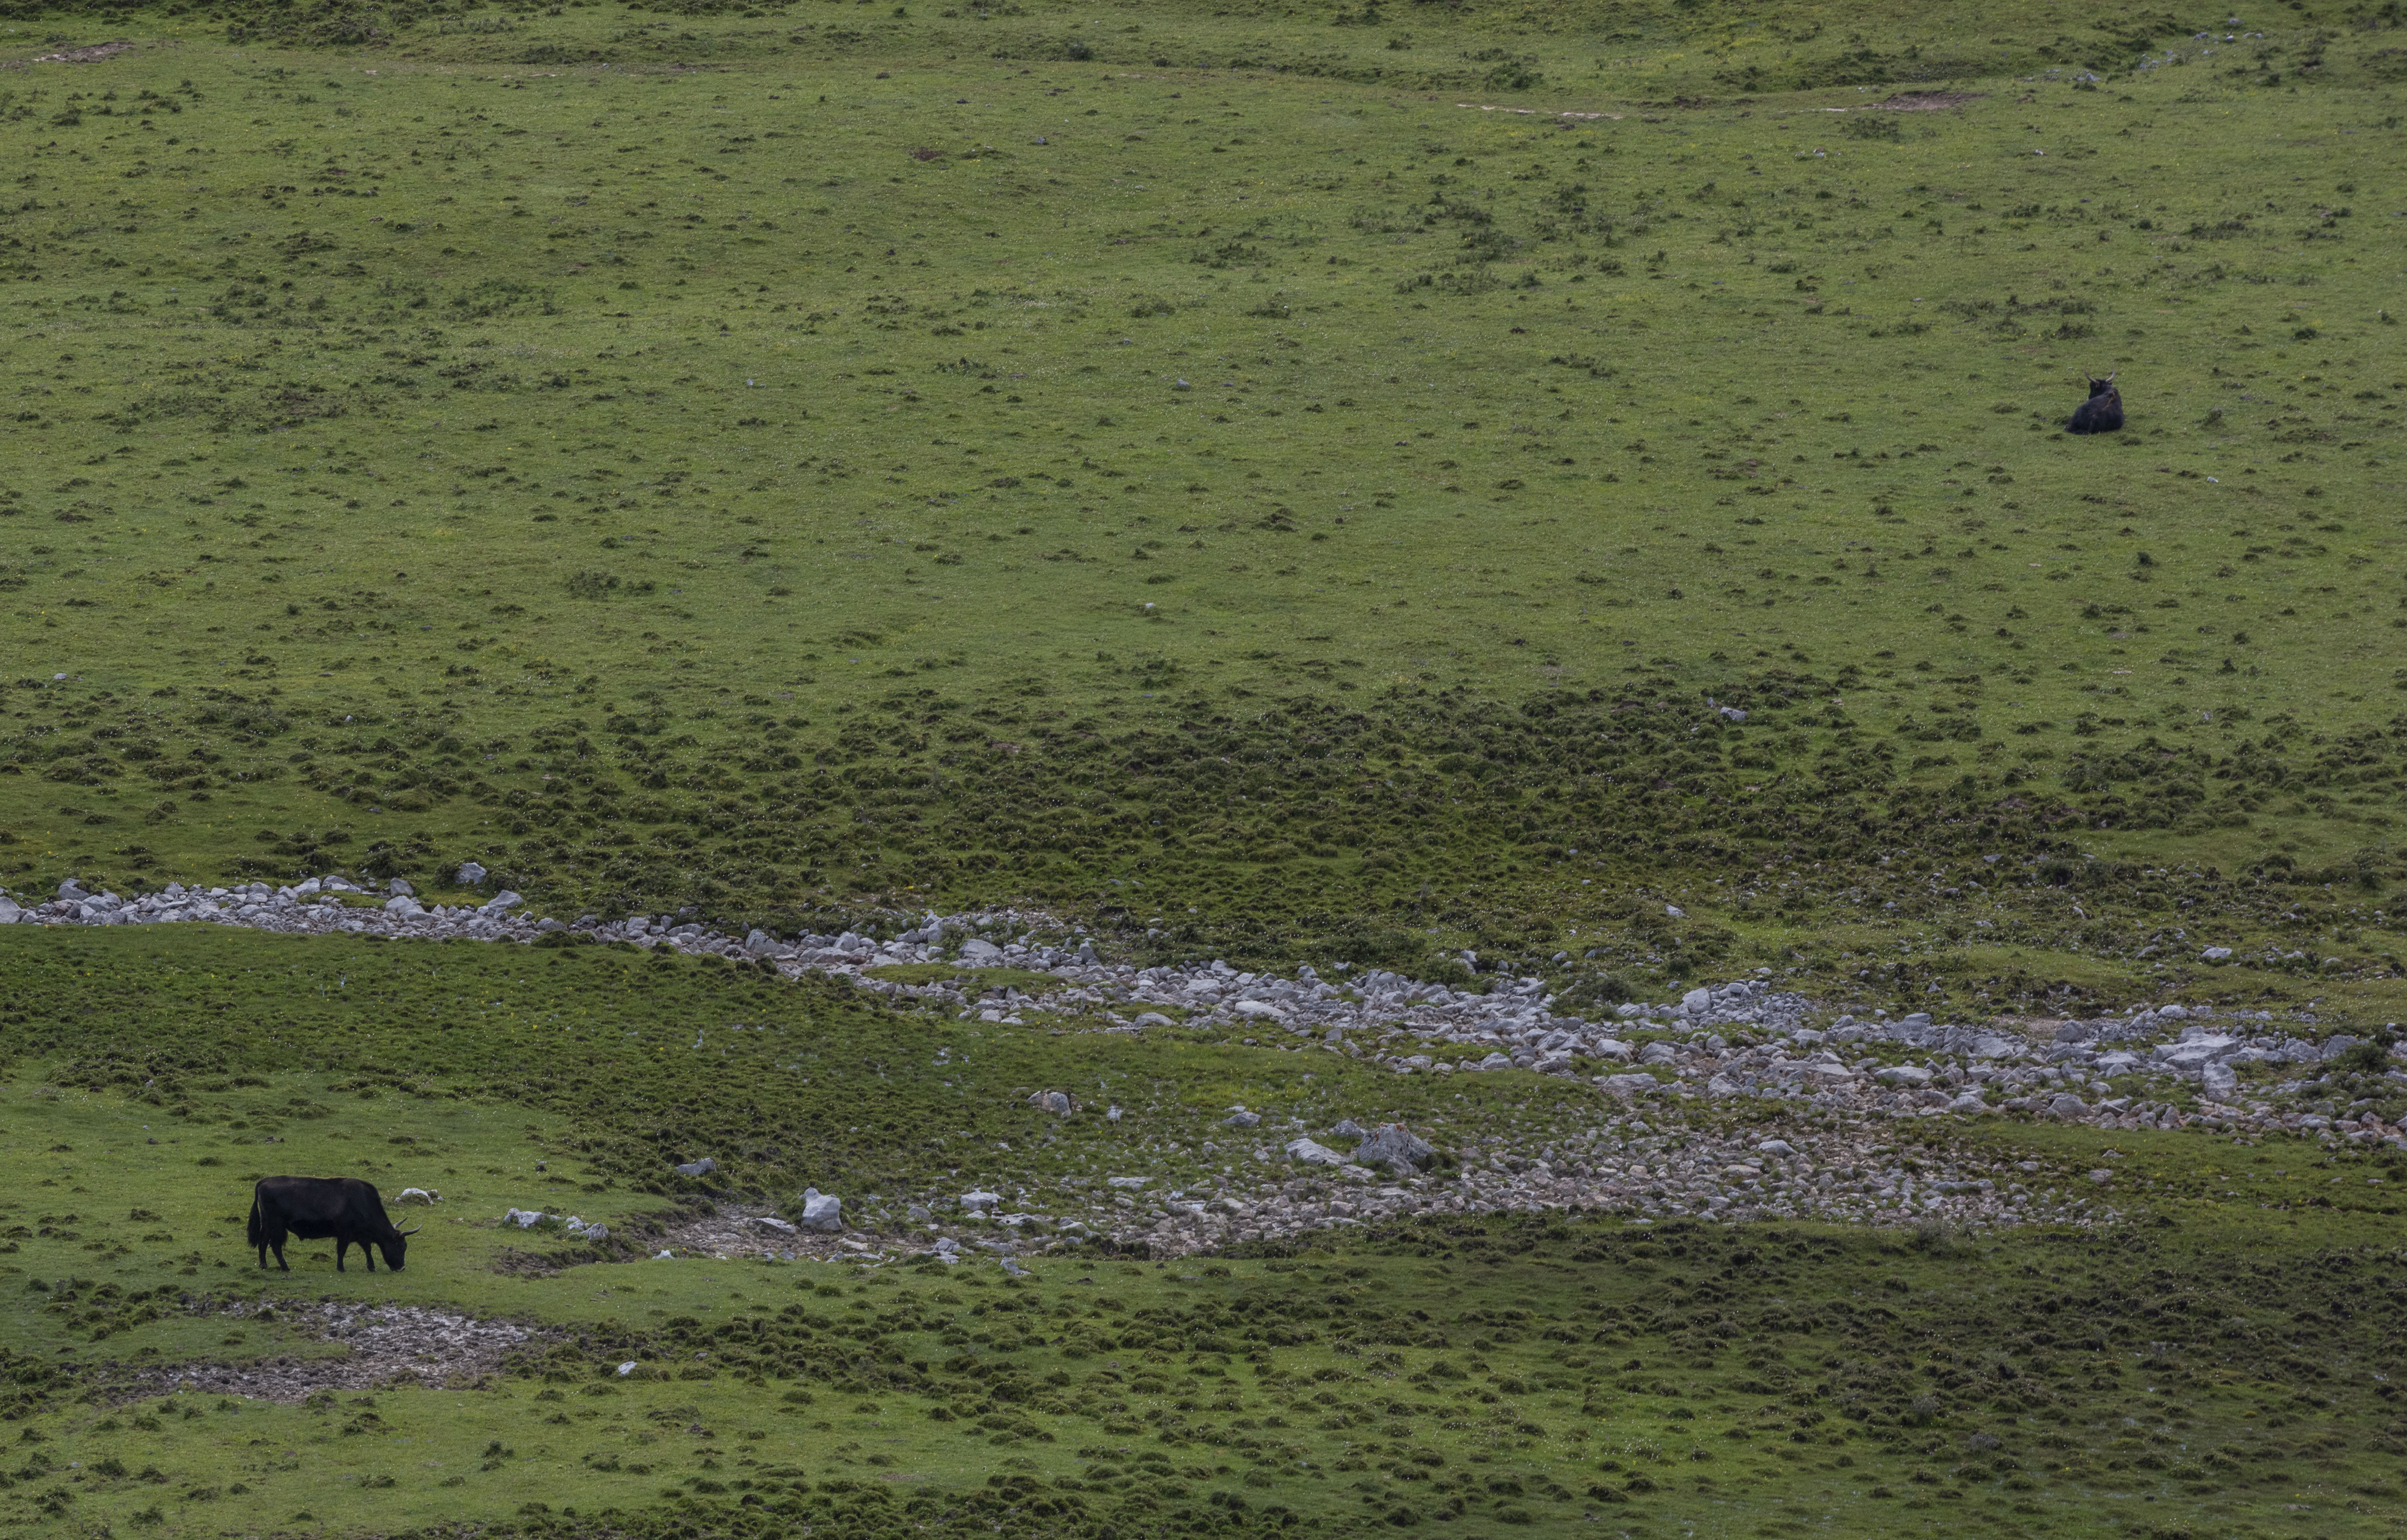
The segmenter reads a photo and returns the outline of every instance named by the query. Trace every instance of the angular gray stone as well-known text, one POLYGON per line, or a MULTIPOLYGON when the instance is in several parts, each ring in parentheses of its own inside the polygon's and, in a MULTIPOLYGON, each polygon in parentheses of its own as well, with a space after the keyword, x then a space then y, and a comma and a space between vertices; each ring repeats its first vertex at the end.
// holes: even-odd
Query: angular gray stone
POLYGON ((1399 1173, 1416 1171, 1435 1154, 1434 1148, 1415 1134, 1402 1123, 1387 1123, 1376 1128, 1359 1144, 1351 1156, 1355 1163, 1366 1165, 1383 1164, 1399 1173))
POLYGON ((1783 1157, 1793 1157, 1798 1151, 1785 1140, 1775 1138, 1760 1142, 1754 1148, 1760 1153, 1783 1157))
POLYGON ((1334 1166, 1346 1163, 1346 1156, 1305 1136, 1289 1141, 1281 1148, 1290 1159, 1306 1165, 1334 1166))
POLYGON ((523 903, 522 897, 517 892, 506 890, 479 906, 479 913, 499 914, 523 903))
POLYGON ((1233 1111, 1221 1120, 1223 1126, 1249 1129, 1258 1126, 1262 1119, 1259 1114, 1240 1108, 1233 1111))
POLYGON ((88 891, 75 878, 70 877, 62 882, 57 890, 56 897, 63 900, 79 903, 91 896, 88 891))
POLYGON ((391 879, 387 886, 388 894, 406 896, 415 895, 414 886, 405 879, 397 877, 391 879))
POLYGON ((476 862, 471 861, 463 863, 456 872, 455 878, 457 885, 464 887, 474 887, 481 885, 489 874, 487 868, 476 862))
POLYGON ((1368 1136, 1369 1132, 1349 1119, 1346 1119, 1333 1125, 1330 1131, 1333 1136, 1343 1137, 1359 1140, 1368 1136))
POLYGON ((718 1169, 714 1159, 706 1157, 694 1162, 677 1165, 674 1169, 679 1174, 691 1177, 697 1177, 714 1173, 718 1169))
POLYGON ((980 966, 1001 963, 1004 955, 1000 948, 988 941, 973 937, 963 943, 960 950, 960 961, 966 965, 980 966))
POLYGON ((2202 960, 2212 962, 2228 961, 2233 954, 2233 948, 2227 947, 2210 947, 2202 949, 2200 955, 2202 960))
POLYGON ((1651 1093, 1659 1089, 1660 1083, 1652 1076, 1633 1072, 1600 1077, 1599 1082, 1608 1092, 1617 1096, 1626 1097, 1651 1093))
POLYGON ((834 1195, 821 1193, 815 1188, 806 1188, 804 1194, 804 1205, 801 1225, 804 1230, 824 1233, 840 1232, 843 1227, 841 1199, 834 1195))
POLYGON ((2205 1064, 2201 1068, 2202 1089, 2205 1095, 2218 1102, 2230 1102, 2238 1093, 2239 1078, 2235 1069, 2229 1063, 2217 1062, 2205 1064))
POLYGON ((1891 1085, 1902 1087, 1920 1087, 1928 1084, 1932 1077, 1929 1069, 1914 1065, 1888 1066, 1876 1072, 1875 1078, 1891 1085))
POLYGON ((960 1204, 964 1210, 974 1213, 983 1213, 991 1211, 999 1205, 1002 1200, 999 1194, 983 1191, 974 1191, 961 1195, 960 1204))
POLYGON ((2076 1119, 2088 1111, 2087 1105, 2076 1095, 2069 1091, 2059 1091, 2048 1102, 2046 1109, 2051 1116, 2065 1119, 2076 1119))
POLYGON ((1068 1092, 1057 1090, 1047 1090, 1035 1092, 1029 1099, 1029 1105, 1042 1111, 1063 1117, 1071 1115, 1075 1109, 1075 1102, 1068 1092))

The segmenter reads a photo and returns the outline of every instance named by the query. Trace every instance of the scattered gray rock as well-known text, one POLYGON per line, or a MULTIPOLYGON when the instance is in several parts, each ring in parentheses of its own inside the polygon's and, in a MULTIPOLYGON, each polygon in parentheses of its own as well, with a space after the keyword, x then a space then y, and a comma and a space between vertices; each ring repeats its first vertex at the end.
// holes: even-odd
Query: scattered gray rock
POLYGON ((1435 1154, 1434 1148, 1400 1123, 1388 1123, 1380 1126, 1364 1137, 1352 1153, 1354 1163, 1364 1165, 1385 1165, 1401 1174, 1416 1171, 1435 1154))
POLYGON ((2062 1091, 2055 1095, 2047 1104, 2047 1110, 2050 1115, 2059 1119, 2071 1119, 2079 1118, 2089 1110, 2080 1097, 2069 1091, 2062 1091))
POLYGON ((970 1213, 988 1213, 997 1208, 1003 1200, 999 1194, 980 1190, 963 1193, 960 1199, 961 1206, 970 1213))
POLYGON ((705 1157, 691 1162, 676 1165, 674 1169, 679 1174, 691 1177, 698 1177, 713 1174, 718 1169, 714 1159, 705 1157))
POLYGON ((1066 1091, 1056 1090, 1035 1091, 1029 1099, 1029 1105, 1059 1117, 1069 1117, 1075 1109, 1075 1100, 1066 1091))
POLYGON ((984 966, 998 964, 1004 961, 1002 949, 991 943, 980 938, 974 937, 962 943, 958 958, 964 965, 984 966))
POLYGON ((399 896, 410 896, 415 894, 414 886, 403 878, 397 877, 390 879, 387 885, 387 893, 399 896))
POLYGON ((1330 1130, 1332 1136, 1344 1137, 1359 1141, 1368 1136, 1369 1132, 1350 1119, 1342 1119, 1330 1130))
POLYGON ((1318 1166, 1335 1166, 1346 1163, 1346 1156, 1307 1137, 1289 1141, 1282 1148, 1289 1157, 1302 1164, 1318 1166))
POLYGON ((1259 1114, 1239 1107, 1232 1110, 1230 1115, 1221 1120, 1222 1126, 1248 1129, 1258 1126, 1262 1120, 1259 1114))
POLYGON ((463 887, 476 887, 481 885, 489 874, 488 869, 477 862, 469 861, 462 864, 455 875, 456 883, 463 887))
POLYGON ((829 1233, 840 1232, 843 1227, 841 1199, 834 1195, 822 1193, 814 1187, 805 1190, 801 1228, 811 1232, 829 1233))

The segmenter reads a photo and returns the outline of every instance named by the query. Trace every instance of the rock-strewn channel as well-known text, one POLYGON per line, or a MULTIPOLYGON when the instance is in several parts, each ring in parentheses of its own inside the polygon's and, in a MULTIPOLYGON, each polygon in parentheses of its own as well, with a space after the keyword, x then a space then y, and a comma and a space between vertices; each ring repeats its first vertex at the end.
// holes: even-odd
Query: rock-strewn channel
MULTIPOLYGON (((1967 1226, 2100 1218, 2096 1196, 2045 1192, 2015 1172, 1908 1170, 1881 1137, 1887 1119, 2021 1115, 2122 1128, 2199 1126, 2243 1138, 2280 1129, 2334 1142, 2407 1144, 2369 1097, 2344 1105, 2314 1099, 2357 1040, 2260 1014, 2174 1005, 2092 1020, 1944 1024, 1926 1015, 1840 1017, 1761 977, 1587 1015, 1565 1010, 1542 978, 1496 978, 1462 991, 1375 970, 1329 977, 1306 964, 1289 977, 1245 972, 1221 962, 1145 968, 1115 963, 1043 916, 1010 910, 933 916, 894 936, 727 934, 677 916, 538 918, 509 891, 471 906, 424 906, 407 891, 373 894, 337 877, 280 888, 167 889, 130 900, 65 884, 52 899, 28 905, 0 894, 0 923, 93 925, 207 922, 286 932, 532 942, 585 939, 754 960, 786 974, 844 977, 896 1005, 1008 1024, 1060 1016, 1108 1032, 1204 1024, 1246 1034, 1254 1045, 1342 1055, 1401 1075, 1458 1076, 1522 1071, 1585 1080, 1599 1095, 1594 1123, 1535 1150, 1459 1149, 1460 1178, 1437 1181, 1412 1162, 1350 1156, 1337 1148, 1364 1131, 1273 1127, 1232 1108, 1224 1148, 1271 1171, 1201 1191, 1147 1191, 1145 1177, 1046 1200, 966 1193, 955 1213, 922 1207, 899 1223, 923 1240, 965 1217, 996 1244, 1098 1236, 1168 1251, 1279 1238, 1313 1229, 1419 1215, 1580 1205, 1647 1216, 1788 1217, 1882 1222, 1942 1219, 1967 1226), (1743 1138, 1717 1138, 1688 1126, 1693 1106, 1745 1099, 1799 1114, 1743 1138), (874 977, 881 967, 947 963, 963 972, 926 985, 874 977), (980 983, 982 967, 1048 975, 1038 989, 980 983)), ((2407 1069, 2375 1052, 2372 1073, 2407 1088, 2407 1069)))

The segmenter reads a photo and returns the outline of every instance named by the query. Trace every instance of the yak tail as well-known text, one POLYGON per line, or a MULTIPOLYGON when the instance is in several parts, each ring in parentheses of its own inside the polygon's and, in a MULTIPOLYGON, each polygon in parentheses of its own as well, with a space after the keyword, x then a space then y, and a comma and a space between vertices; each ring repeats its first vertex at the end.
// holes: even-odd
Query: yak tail
POLYGON ((253 1203, 249 1216, 248 1226, 248 1237, 249 1245, 254 1248, 265 1245, 263 1217, 261 1200, 255 1191, 253 1203))

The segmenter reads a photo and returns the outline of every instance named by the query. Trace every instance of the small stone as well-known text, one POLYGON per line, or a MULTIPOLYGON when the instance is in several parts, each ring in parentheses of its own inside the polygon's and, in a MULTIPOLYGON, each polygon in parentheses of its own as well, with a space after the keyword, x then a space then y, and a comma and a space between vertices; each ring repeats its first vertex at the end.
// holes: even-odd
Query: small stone
MULTIPOLYGON (((961 1195, 960 1202, 962 1208, 973 1213, 988 1213, 998 1207, 1002 1201, 1001 1195, 981 1190, 966 1192, 961 1195)), ((1116 1178, 1114 1185, 1119 1184, 1116 1178)))
POLYGON ((1239 1107, 1221 1120, 1223 1126, 1244 1129, 1257 1127, 1261 1121, 1260 1115, 1239 1107))
POLYGON ((455 875, 455 882, 462 887, 476 887, 481 885, 489 874, 487 868, 475 861, 462 863, 455 875))
POLYGON ((1346 1157, 1307 1137, 1289 1141, 1283 1148, 1286 1154, 1291 1159, 1306 1165, 1335 1166, 1346 1163, 1346 1157))
POLYGON ((1332 1135, 1358 1140, 1367 1137, 1369 1132, 1350 1119, 1346 1119, 1333 1125, 1330 1131, 1332 1135))
POLYGON ((1178 1024, 1175 1020, 1159 1012, 1148 1011, 1141 1014, 1134 1019, 1134 1025, 1140 1027, 1174 1027, 1178 1024))
POLYGON ((61 882, 55 895, 59 900, 79 903, 92 896, 78 880, 71 877, 61 882))
POLYGON ((839 1232, 843 1227, 841 1199, 835 1195, 821 1193, 813 1187, 805 1191, 801 1227, 805 1230, 825 1233, 839 1232))
POLYGON ((753 1226, 784 1234, 791 1235, 798 1233, 796 1225, 785 1219, 770 1216, 756 1216, 748 1220, 753 1226))
POLYGON ((1755 1148, 1759 1153, 1787 1158, 1795 1156, 1798 1151, 1785 1140, 1775 1138, 1759 1142, 1755 1148))
MULTIPOLYGON (((622 1362, 617 1368, 616 1375, 620 1377, 629 1377, 634 1375, 640 1366, 636 1361, 622 1362)), ((664 1250, 655 1260, 667 1259, 670 1254, 664 1250)))
POLYGON ((1931 1072, 1924 1067, 1913 1065, 1899 1065, 1887 1067, 1876 1072, 1875 1078, 1891 1085, 1902 1087, 1920 1087, 1928 1084, 1932 1078, 1931 1072))
POLYGON ((2088 1178, 2095 1184, 2102 1186, 2111 1182, 2115 1173, 2110 1169, 2093 1169, 2087 1173, 2088 1178))
POLYGON ((1029 1099, 1029 1105, 1059 1117, 1070 1116, 1075 1109, 1075 1100, 1068 1092, 1057 1090, 1036 1091, 1029 1099))
POLYGON ((1633 1072, 1599 1077, 1597 1083, 1610 1093, 1620 1098, 1652 1093, 1659 1089, 1660 1083, 1652 1076, 1633 1072))
POLYGON ((2202 949, 2200 956, 2204 961, 2212 962, 2227 961, 2234 955, 2233 948, 2227 947, 2209 947, 2202 949))
POLYGON ((1361 1165, 1384 1164, 1400 1173, 1417 1170, 1435 1154, 1434 1147, 1414 1134, 1403 1123, 1389 1123, 1381 1126, 1362 1139, 1351 1155, 1352 1162, 1361 1165))
POLYGON ((410 896, 415 894, 414 886, 405 879, 397 877, 388 881, 387 890, 389 894, 400 896, 410 896))
POLYGON ((964 942, 960 950, 960 961, 965 965, 983 966, 1000 963, 1004 957, 1002 949, 990 942, 975 937, 964 942))
POLYGON ((404 1189, 396 1195, 395 1203, 406 1204, 433 1205, 441 1201, 439 1193, 420 1188, 412 1187, 404 1189))
POLYGON ((2082 1116, 2089 1110, 2080 1097, 2069 1091, 2062 1091, 2054 1096, 2046 1105, 2050 1115, 2063 1119, 2074 1119, 2082 1116))
POLYGON ((673 1168, 679 1174, 691 1177, 697 1177, 712 1174, 718 1169, 714 1159, 706 1157, 694 1162, 679 1164, 673 1168))

